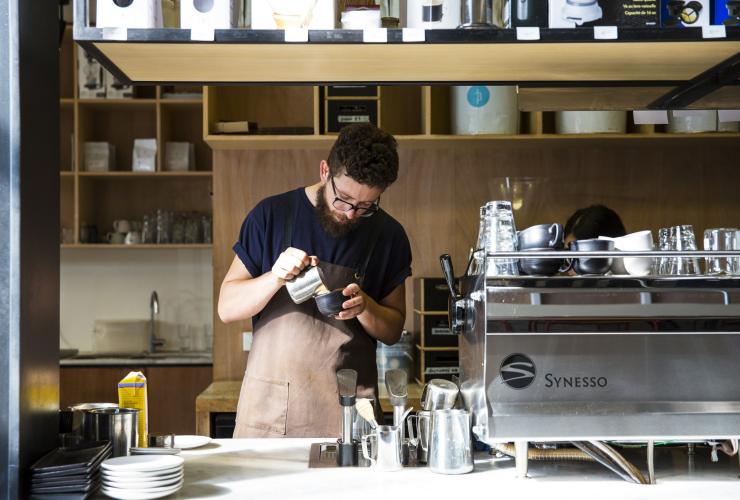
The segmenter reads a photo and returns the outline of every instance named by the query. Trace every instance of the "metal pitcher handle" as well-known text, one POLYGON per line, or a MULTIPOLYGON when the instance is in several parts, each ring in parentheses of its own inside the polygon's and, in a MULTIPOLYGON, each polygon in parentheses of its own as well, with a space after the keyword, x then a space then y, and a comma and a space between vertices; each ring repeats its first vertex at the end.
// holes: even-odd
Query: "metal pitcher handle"
POLYGON ((418 433, 419 419, 418 414, 414 415, 409 415, 406 422, 407 426, 408 436, 409 440, 416 442, 418 441, 418 433), (417 431, 414 431, 414 421, 416 421, 416 425, 417 431))
POLYGON ((363 435, 361 439, 362 453, 364 458, 370 462, 372 467, 376 464, 376 460, 370 456, 367 445, 367 441, 375 434, 370 434, 368 435, 363 435))

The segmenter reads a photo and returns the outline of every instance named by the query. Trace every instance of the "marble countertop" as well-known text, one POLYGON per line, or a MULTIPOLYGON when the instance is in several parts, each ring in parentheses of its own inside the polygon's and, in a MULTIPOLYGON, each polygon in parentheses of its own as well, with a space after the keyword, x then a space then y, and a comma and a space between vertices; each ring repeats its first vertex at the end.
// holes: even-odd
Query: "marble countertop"
POLYGON ((163 365, 212 365, 212 353, 208 352, 196 353, 198 352, 189 352, 185 353, 177 352, 158 352, 152 355, 146 354, 136 355, 116 356, 103 354, 83 353, 73 357, 65 358, 60 360, 60 366, 78 367, 91 366, 140 366, 163 365))
MULTIPOLYGON (((710 463, 708 449, 698 449, 693 461, 689 461, 684 448, 656 448, 656 485, 638 485, 626 482, 600 465, 586 462, 529 462, 529 479, 516 479, 513 459, 491 457, 486 454, 477 455, 474 473, 457 476, 435 474, 425 467, 409 468, 396 472, 380 472, 366 468, 348 468, 308 469, 310 443, 327 440, 303 439, 228 439, 217 440, 202 448, 182 452, 185 461, 185 484, 182 490, 169 498, 275 499, 368 500, 460 498, 474 496, 483 498, 560 499, 597 498, 601 500, 620 499, 709 499, 716 500, 740 498, 739 459, 722 456, 719 463, 710 463)), ((646 464, 634 461, 636 465, 646 473, 646 464)))

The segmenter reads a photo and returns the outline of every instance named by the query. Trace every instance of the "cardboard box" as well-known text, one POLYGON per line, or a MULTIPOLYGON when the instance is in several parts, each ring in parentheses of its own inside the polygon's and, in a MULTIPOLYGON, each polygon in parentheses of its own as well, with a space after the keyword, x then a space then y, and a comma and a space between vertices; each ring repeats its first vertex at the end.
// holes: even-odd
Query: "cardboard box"
POLYGON ((712 9, 712 4, 711 0, 661 0, 661 12, 662 26, 667 27, 696 27, 709 26, 711 23, 712 9))
POLYGON ((163 17, 161 0, 135 0, 131 1, 111 0, 97 0, 96 19, 96 26, 99 28, 114 27, 127 28, 163 28, 163 17))
POLYGON ((104 98, 106 95, 106 88, 105 71, 98 61, 86 52, 82 47, 78 47, 78 54, 77 63, 78 69, 78 88, 79 98, 87 99, 90 98, 104 98))
POLYGON ((740 26, 740 0, 714 0, 712 20, 712 25, 740 26))
POLYGON ((511 0, 511 21, 510 23, 513 28, 520 27, 548 27, 548 3, 543 0, 511 0))
POLYGON ((634 0, 630 2, 621 2, 610 0, 597 0, 593 1, 585 0, 549 0, 549 28, 564 28, 606 26, 631 27, 660 27, 660 0, 634 0))
POLYGON ((181 0, 180 5, 180 27, 186 29, 196 28, 225 29, 233 28, 239 26, 239 18, 240 12, 238 0, 222 0, 218 1, 208 0, 181 0))
POLYGON ((251 29, 276 29, 297 28, 320 29, 334 29, 336 20, 334 0, 254 0, 251 4, 251 29))

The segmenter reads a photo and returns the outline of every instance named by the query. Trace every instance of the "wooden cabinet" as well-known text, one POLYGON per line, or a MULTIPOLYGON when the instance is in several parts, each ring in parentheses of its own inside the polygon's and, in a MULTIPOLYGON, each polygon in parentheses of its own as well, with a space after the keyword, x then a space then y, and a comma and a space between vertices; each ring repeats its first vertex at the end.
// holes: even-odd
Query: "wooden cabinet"
POLYGON ((147 390, 149 409, 149 432, 156 433, 194 434, 196 430, 195 421, 195 398, 208 387, 212 379, 212 366, 148 366, 144 367, 126 366, 106 367, 60 367, 60 408, 83 402, 118 402, 117 383, 131 371, 142 371, 147 378, 147 390))

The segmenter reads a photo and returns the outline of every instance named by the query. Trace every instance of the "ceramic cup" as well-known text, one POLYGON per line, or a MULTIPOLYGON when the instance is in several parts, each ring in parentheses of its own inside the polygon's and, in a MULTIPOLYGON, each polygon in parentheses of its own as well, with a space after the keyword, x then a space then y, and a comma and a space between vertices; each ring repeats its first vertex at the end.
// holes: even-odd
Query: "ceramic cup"
POLYGON ((131 223, 127 220, 115 220, 113 224, 114 231, 120 233, 127 233, 132 230, 131 223))
POLYGON ((106 241, 111 244, 125 244, 126 233, 114 232, 110 232, 106 234, 106 241))
MULTIPOLYGON (((578 275, 602 275, 609 271, 613 259, 609 258, 579 258, 575 257, 572 261, 572 266, 578 275)), ((575 252, 584 251, 613 251, 614 247, 614 242, 607 240, 589 239, 579 240, 570 242, 570 250, 575 252)))
POLYGON ((141 242, 141 233, 137 231, 131 231, 127 233, 126 233, 124 241, 125 244, 129 245, 136 244, 140 244, 141 242))
MULTIPOLYGON (((649 251, 655 248, 652 231, 646 230, 637 232, 628 234, 624 236, 615 238, 600 236, 599 240, 606 240, 614 242, 614 246, 615 250, 624 251, 649 251)), ((654 263, 654 258, 646 257, 631 257, 627 258, 614 258, 611 268, 612 273, 616 275, 628 275, 642 276, 649 275, 653 271, 654 263)))

